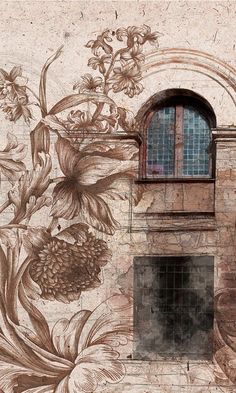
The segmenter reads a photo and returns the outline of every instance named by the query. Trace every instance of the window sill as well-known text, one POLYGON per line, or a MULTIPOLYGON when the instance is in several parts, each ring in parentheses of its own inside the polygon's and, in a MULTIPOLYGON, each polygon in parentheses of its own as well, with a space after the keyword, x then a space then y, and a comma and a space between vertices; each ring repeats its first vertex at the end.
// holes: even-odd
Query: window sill
POLYGON ((139 179, 135 181, 136 184, 153 183, 213 183, 215 182, 215 178, 196 178, 193 177, 189 178, 154 178, 156 179, 149 178, 151 179, 147 178, 139 179))

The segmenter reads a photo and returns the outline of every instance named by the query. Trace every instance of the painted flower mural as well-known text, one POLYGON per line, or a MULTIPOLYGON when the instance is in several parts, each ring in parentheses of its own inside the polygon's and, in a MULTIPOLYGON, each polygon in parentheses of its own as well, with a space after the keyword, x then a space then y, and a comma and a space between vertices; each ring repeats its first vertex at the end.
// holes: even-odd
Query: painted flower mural
POLYGON ((145 59, 143 48, 145 43, 157 41, 157 36, 146 26, 138 28, 133 27, 113 32, 107 29, 85 45, 94 53, 87 63, 99 76, 86 73, 74 85, 72 94, 63 98, 49 110, 46 91, 48 68, 63 54, 60 47, 45 63, 41 71, 38 95, 31 89, 21 66, 14 66, 10 72, 0 69, 0 106, 8 121, 17 122, 20 118, 29 126, 34 115, 41 112, 41 117, 29 136, 32 163, 26 156, 28 144, 19 142, 13 133, 9 134, 5 149, 0 152, 0 172, 9 185, 3 203, 0 208, 3 219, 0 229, 0 389, 5 393, 65 393, 92 392, 108 383, 118 383, 125 375, 125 366, 119 358, 119 347, 127 344, 132 337, 132 302, 128 296, 114 294, 107 299, 98 301, 92 290, 103 285, 105 265, 112 263, 112 250, 108 245, 108 237, 115 234, 119 224, 108 201, 127 198, 119 195, 116 184, 121 179, 133 179, 137 171, 138 149, 136 143, 128 143, 129 135, 135 128, 135 118, 130 110, 118 106, 110 96, 109 92, 124 93, 131 97, 143 91, 141 65, 145 59), (78 311, 69 318, 56 320, 50 326, 43 311, 37 303, 42 300, 41 305, 48 301, 52 304, 78 302, 78 311), (81 309, 79 301, 82 293, 98 304, 93 311, 81 309), (115 138, 106 138, 111 134, 115 134, 115 138))
POLYGON ((24 393, 61 393, 94 392, 98 386, 105 382, 118 383, 124 377, 125 369, 119 358, 119 354, 116 349, 121 345, 125 345, 132 335, 132 329, 130 315, 131 304, 128 298, 117 295, 108 299, 93 311, 83 310, 74 315, 70 320, 60 319, 54 326, 49 337, 52 350, 46 351, 36 344, 19 327, 11 323, 7 325, 8 331, 14 332, 18 336, 9 342, 1 337, 1 347, 5 349, 0 362, 0 386, 3 391, 13 393, 18 381, 25 386, 24 393), (8 357, 12 360, 7 362, 8 357))

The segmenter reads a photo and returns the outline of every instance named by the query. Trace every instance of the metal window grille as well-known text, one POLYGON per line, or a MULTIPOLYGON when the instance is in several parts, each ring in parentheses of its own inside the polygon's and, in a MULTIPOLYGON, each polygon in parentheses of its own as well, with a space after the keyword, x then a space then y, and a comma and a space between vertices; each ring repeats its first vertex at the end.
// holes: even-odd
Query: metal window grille
POLYGON ((154 359, 160 357, 186 357, 190 359, 208 359, 212 357, 213 302, 214 272, 213 257, 206 256, 202 257, 179 257, 136 257, 134 261, 134 305, 135 346, 134 357, 140 359, 154 359))

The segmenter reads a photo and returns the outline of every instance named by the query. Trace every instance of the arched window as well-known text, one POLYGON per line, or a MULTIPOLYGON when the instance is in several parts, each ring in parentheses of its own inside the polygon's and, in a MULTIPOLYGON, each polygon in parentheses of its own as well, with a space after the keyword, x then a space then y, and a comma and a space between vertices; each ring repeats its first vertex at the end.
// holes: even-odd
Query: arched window
POLYGON ((194 177, 203 178, 207 178, 212 177, 212 151, 211 128, 215 126, 215 119, 214 112, 206 101, 199 96, 191 92, 184 90, 178 91, 177 89, 178 94, 173 94, 160 102, 153 105, 146 113, 144 126, 145 130, 145 140, 143 148, 143 154, 142 177, 149 179, 163 178, 190 178, 194 177))

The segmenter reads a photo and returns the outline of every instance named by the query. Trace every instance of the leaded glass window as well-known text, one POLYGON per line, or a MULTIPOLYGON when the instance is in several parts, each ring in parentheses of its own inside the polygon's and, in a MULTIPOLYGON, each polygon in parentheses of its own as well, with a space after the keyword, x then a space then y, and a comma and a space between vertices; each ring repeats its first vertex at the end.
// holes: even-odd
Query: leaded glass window
POLYGON ((211 131, 207 116, 193 106, 183 105, 169 105, 152 112, 147 130, 146 176, 149 178, 164 177, 210 177, 211 173, 211 159, 210 155, 211 137, 211 131))

